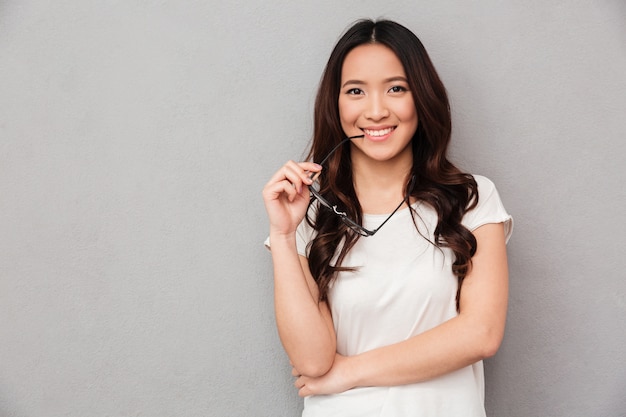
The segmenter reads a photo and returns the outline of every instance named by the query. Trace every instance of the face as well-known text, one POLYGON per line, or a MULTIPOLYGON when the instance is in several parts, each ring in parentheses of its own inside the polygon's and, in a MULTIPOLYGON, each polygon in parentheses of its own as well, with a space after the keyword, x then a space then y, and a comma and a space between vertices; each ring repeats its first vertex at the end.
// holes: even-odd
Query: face
POLYGON ((367 161, 391 161, 401 158, 412 158, 410 142, 418 126, 418 117, 402 64, 394 52, 385 46, 378 44, 366 44, 355 48, 346 55, 342 69, 340 92, 338 102, 340 120, 344 132, 347 136, 364 135, 364 139, 356 139, 352 141, 353 146, 352 158, 367 161))

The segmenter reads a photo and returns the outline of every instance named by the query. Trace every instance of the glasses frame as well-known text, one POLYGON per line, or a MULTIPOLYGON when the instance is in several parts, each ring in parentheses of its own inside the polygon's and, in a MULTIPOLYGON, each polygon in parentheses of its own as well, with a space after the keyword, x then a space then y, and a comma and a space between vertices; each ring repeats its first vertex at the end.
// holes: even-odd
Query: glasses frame
MULTIPOLYGON (((332 211, 349 229, 363 237, 367 237, 375 235, 390 219, 409 199, 410 193, 414 186, 415 176, 412 176, 408 193, 400 203, 384 221, 376 228, 372 230, 367 229, 350 218, 347 213, 339 210, 337 206, 331 203, 327 200, 317 191, 312 187, 308 187, 311 195, 311 200, 317 199, 321 205, 332 211)), ((318 164, 323 166, 334 152, 346 143, 357 138, 363 138, 365 135, 358 135, 356 136, 348 137, 344 139, 330 151, 324 159, 318 164)), ((309 175, 309 178, 315 182, 320 173, 314 172, 309 175)))

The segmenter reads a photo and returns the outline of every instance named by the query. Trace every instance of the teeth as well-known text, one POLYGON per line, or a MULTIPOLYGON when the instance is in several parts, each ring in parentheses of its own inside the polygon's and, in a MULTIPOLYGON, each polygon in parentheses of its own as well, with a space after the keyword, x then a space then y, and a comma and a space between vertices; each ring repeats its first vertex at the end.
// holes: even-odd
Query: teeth
POLYGON ((378 130, 368 130, 364 129, 364 132, 370 136, 378 137, 386 135, 392 132, 393 130, 393 128, 386 128, 388 129, 378 130))

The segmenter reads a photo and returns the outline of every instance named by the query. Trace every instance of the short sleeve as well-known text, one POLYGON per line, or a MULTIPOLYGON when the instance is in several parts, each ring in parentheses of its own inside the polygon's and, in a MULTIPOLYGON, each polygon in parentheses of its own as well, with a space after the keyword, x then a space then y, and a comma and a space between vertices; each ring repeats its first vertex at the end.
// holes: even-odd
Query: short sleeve
POLYGON ((479 175, 473 175, 478 185, 478 193, 479 197, 477 206, 465 214, 463 218, 462 223, 465 227, 472 231, 483 225, 493 223, 504 223, 505 237, 507 243, 513 231, 513 221, 512 217, 506 210, 503 205, 494 183, 487 178, 479 175))
MULTIPOLYGON (((298 254, 299 254, 308 258, 308 248, 309 244, 313 239, 315 235, 315 231, 305 218, 301 222, 296 231, 296 243, 298 254)), ((312 204, 309 209, 308 216, 314 220, 316 213, 316 207, 312 204)), ((270 238, 268 236, 264 243, 267 249, 271 250, 270 238)))

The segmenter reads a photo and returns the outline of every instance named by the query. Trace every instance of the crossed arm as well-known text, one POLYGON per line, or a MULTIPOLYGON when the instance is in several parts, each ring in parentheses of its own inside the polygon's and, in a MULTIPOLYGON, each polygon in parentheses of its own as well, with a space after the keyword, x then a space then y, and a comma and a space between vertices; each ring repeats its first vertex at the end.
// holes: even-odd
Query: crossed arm
MULTIPOLYGON (((327 304, 317 302, 317 288, 310 274, 306 259, 302 257, 296 263, 292 254, 290 263, 291 274, 284 268, 288 263, 283 259, 279 271, 275 271, 277 322, 281 339, 293 365, 293 375, 297 378, 295 384, 301 396, 336 393, 360 386, 388 386, 408 384, 430 379, 464 367, 495 354, 503 338, 508 298, 508 271, 503 224, 487 224, 473 231, 478 243, 471 270, 464 280, 460 296, 460 310, 457 316, 428 331, 401 342, 369 351, 355 356, 347 357, 336 354, 336 341, 330 313, 327 304), (291 278, 300 275, 301 281, 291 278)), ((287 251, 272 256, 290 258, 287 251)))

